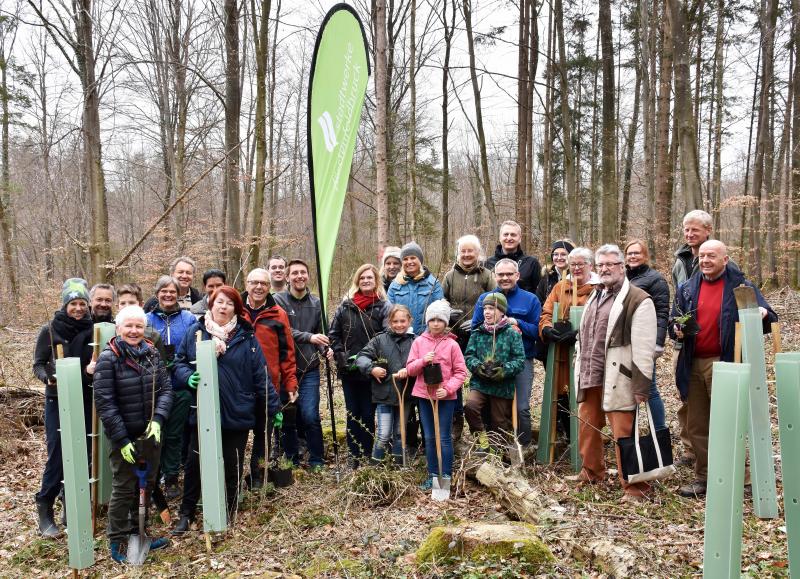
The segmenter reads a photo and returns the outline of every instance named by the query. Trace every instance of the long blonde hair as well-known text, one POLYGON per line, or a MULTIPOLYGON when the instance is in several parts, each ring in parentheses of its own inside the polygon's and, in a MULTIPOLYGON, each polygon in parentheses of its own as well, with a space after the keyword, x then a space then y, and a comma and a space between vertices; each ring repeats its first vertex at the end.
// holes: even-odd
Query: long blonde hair
POLYGON ((362 274, 367 270, 371 270, 375 277, 376 288, 375 292, 381 300, 386 300, 387 296, 382 283, 378 269, 375 265, 368 263, 359 267, 355 272, 352 278, 350 287, 347 293, 347 297, 352 299, 355 294, 359 289, 358 282, 362 274))

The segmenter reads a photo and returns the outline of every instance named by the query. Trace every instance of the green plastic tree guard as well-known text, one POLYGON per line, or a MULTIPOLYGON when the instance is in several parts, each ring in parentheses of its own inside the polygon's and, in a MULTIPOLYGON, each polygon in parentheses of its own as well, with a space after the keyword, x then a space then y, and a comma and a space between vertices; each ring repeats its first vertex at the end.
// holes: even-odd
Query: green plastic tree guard
POLYGON ((214 346, 211 340, 197 342, 197 369, 201 377, 197 390, 197 409, 199 436, 201 487, 203 506, 204 532, 219 532, 227 530, 226 497, 222 451, 217 360, 214 346))
POLYGON ((709 426, 708 465, 703 576, 714 579, 725 578, 739 578, 741 574, 745 448, 748 416, 748 392, 750 381, 751 364, 715 362, 713 368, 713 389, 709 426))
POLYGON ((65 498, 68 526, 67 533, 68 539, 69 567, 78 570, 87 568, 94 564, 89 477, 88 464, 87 439, 84 419, 83 390, 80 358, 63 358, 56 361, 56 372, 64 480, 65 498))
POLYGON ((769 399, 766 376, 766 366, 761 314, 757 307, 739 309, 739 318, 742 330, 742 362, 751 364, 751 382, 749 390, 749 431, 750 459, 752 466, 753 507, 755 516, 764 519, 777 518, 778 512, 775 469, 773 454, 769 408, 769 399))
MULTIPOLYGON (((554 413, 557 396, 554 389, 555 344, 550 344, 548 350, 544 383, 537 451, 537 461, 541 464, 550 464, 552 460, 552 452, 554 441, 554 425, 555 417, 554 413)), ((552 318, 555 322, 558 318, 558 302, 553 305, 553 313, 552 318)))
MULTIPOLYGON (((111 495, 112 483, 112 475, 109 457, 111 446, 101 422, 99 431, 98 444, 99 468, 98 479, 98 503, 102 505, 108 504, 111 495)), ((104 349, 110 339, 115 336, 116 328, 114 324, 106 322, 101 322, 94 325, 100 329, 100 352, 104 349)))
MULTIPOLYGON (((570 461, 573 472, 578 473, 582 467, 582 461, 580 456, 578 443, 579 429, 577 394, 576 386, 574 376, 574 366, 576 349, 574 344, 570 350, 569 358, 570 362, 569 379, 570 436, 570 461)), ((579 329, 584 309, 584 306, 572 306, 569 311, 571 324, 574 329, 579 329)))
POLYGON ((776 353, 775 370, 780 441, 784 505, 784 513, 787 531, 789 566, 789 576, 796 576, 800 571, 800 464, 797 459, 800 454, 800 353, 776 353))

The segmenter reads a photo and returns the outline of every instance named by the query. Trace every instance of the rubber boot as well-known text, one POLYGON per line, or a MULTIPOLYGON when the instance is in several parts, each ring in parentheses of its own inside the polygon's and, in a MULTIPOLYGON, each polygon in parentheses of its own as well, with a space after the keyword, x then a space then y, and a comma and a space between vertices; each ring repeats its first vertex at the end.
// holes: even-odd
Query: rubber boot
POLYGON ((59 536, 60 532, 55 523, 54 516, 53 503, 45 500, 37 499, 36 501, 38 517, 38 529, 40 534, 46 538, 55 538, 59 536))
POLYGON ((110 543, 110 551, 111 557, 115 562, 123 564, 127 562, 127 557, 120 552, 121 547, 121 543, 118 541, 110 543))

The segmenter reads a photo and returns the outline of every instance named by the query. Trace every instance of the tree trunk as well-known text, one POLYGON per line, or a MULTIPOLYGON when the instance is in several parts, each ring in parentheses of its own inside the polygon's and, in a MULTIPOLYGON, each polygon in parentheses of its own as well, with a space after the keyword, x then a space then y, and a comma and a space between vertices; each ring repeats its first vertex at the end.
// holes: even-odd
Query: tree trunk
MULTIPOLYGON (((6 46, 6 32, 4 28, 0 48, 0 101, 2 105, 2 140, 0 144, 2 167, 2 173, 0 177, 0 236, 2 240, 2 253, 3 263, 12 301, 16 301, 18 294, 16 271, 14 260, 10 195, 9 138, 9 127, 10 123, 9 106, 10 97, 7 79, 8 56, 13 48, 13 42, 6 46)), ((5 25, 14 26, 13 22, 6 21, 5 25)))
POLYGON ((515 219, 522 227, 522 241, 523 247, 527 240, 528 232, 526 226, 526 213, 525 209, 526 185, 528 128, 527 124, 528 80, 528 44, 529 40, 528 5, 530 0, 519 0, 518 60, 517 91, 517 154, 515 176, 515 219))
POLYGON ((271 0, 262 0, 260 18, 257 12, 255 0, 250 0, 251 22, 254 46, 254 58, 256 66, 256 97, 254 134, 256 159, 254 168, 255 176, 255 188, 253 194, 253 209, 250 226, 250 243, 248 259, 248 270, 259 268, 260 260, 260 252, 266 177, 267 142, 266 135, 266 111, 267 89, 266 79, 269 47, 268 22, 271 0))
MULTIPOLYGON (((642 93, 641 94, 643 125, 644 182, 646 191, 647 222, 651 224, 655 223, 655 189, 654 166, 654 132, 655 100, 653 96, 652 85, 655 75, 650 73, 653 61, 652 50, 655 35, 654 31, 655 27, 651 19, 650 0, 640 0, 640 58, 639 65, 640 69, 642 93)), ((655 256, 654 227, 646 227, 646 236, 651 255, 655 256)))
POLYGON ((800 40, 800 0, 792 0, 793 42, 792 50, 794 51, 794 69, 791 81, 793 86, 794 100, 792 111, 791 186, 792 214, 792 234, 793 258, 791 262, 792 275, 791 279, 794 287, 800 287, 800 40))
POLYGON ((240 83, 239 32, 238 28, 239 16, 239 8, 237 0, 224 0, 224 33, 226 61, 225 66, 225 143, 226 160, 224 167, 225 180, 224 185, 227 204, 225 247, 227 275, 232 279, 236 278, 241 265, 241 236, 242 232, 240 214, 239 170, 240 157, 239 129, 241 98, 240 83))
POLYGON ((714 139, 713 168, 711 188, 711 209, 713 213, 715 231, 720 231, 721 212, 720 208, 721 198, 721 156, 723 135, 722 130, 722 123, 724 115, 724 86, 723 82, 724 68, 724 22, 725 0, 717 0, 717 22, 715 38, 714 69, 714 100, 712 104, 714 116, 714 139))
POLYGON ((579 201, 575 184, 575 171, 572 142, 571 128, 572 124, 571 113, 569 106, 569 88, 567 78, 567 65, 563 22, 564 18, 562 0, 555 0, 555 26, 559 55, 558 64, 560 87, 562 138, 562 146, 564 158, 564 176, 566 184, 566 192, 568 208, 568 227, 569 235, 572 240, 580 240, 579 231, 579 201))
POLYGON ((441 259, 445 259, 449 252, 449 219, 450 215, 449 200, 450 181, 448 140, 449 128, 449 115, 448 111, 449 101, 449 70, 452 39, 455 27, 455 0, 451 8, 451 21, 448 25, 447 14, 448 1, 443 2, 441 18, 443 29, 445 45, 444 59, 442 69, 442 182, 441 259))
MULTIPOLYGON (((416 0, 411 0, 410 39, 409 78, 410 102, 409 121, 408 166, 409 210, 405 213, 410 221, 408 228, 412 239, 416 239, 416 203, 417 189, 416 144, 416 109, 417 105, 416 82, 416 0)), ((480 212, 480 207, 477 207, 476 211, 480 212)))
POLYGON ((553 176, 553 159, 552 148, 554 128, 553 115, 554 101, 553 94, 554 90, 553 85, 554 42, 553 25, 553 9, 548 11, 548 26, 546 66, 545 112, 544 117, 543 170, 543 185, 542 189, 543 201, 544 241, 546 246, 550 246, 552 238, 553 176))
MULTIPOLYGON (((666 14, 666 5, 664 0, 661 21, 662 36, 660 62, 658 105, 656 136, 656 220, 657 232, 655 245, 656 249, 668 247, 671 233, 672 191, 670 176, 673 170, 672 160, 669 153, 670 145, 670 116, 673 54, 672 39, 669 20, 666 14)), ((654 257, 657 261, 661 253, 660 249, 654 257)))
MULTIPOLYGON (((597 196, 598 188, 597 184, 598 178, 598 167, 597 158, 598 149, 597 145, 598 133, 597 112, 599 67, 595 65, 594 70, 592 101, 592 129, 590 159, 590 180, 589 203, 589 237, 588 242, 590 246, 594 246, 600 236, 600 231, 597 225, 599 213, 598 208, 599 202, 597 196)), ((600 35, 597 35, 594 61, 596 64, 599 60, 600 48, 600 35)))
POLYGON ((375 74, 376 110, 375 134, 376 149, 375 154, 376 176, 376 193, 378 240, 379 248, 388 245, 389 231, 388 213, 389 209, 388 204, 387 131, 388 96, 387 75, 387 68, 386 9, 386 0, 375 0, 374 9, 375 47, 375 74))
POLYGON ((680 0, 665 0, 672 36, 675 84, 675 113, 679 132, 677 136, 680 157, 681 175, 681 182, 685 200, 685 210, 704 208, 700 179, 697 142, 697 132, 695 126, 691 94, 689 53, 686 30, 687 22, 680 0))
POLYGON ((602 175, 603 197, 601 235, 600 242, 605 243, 613 243, 618 241, 619 237, 617 228, 618 218, 618 196, 616 178, 616 161, 615 157, 616 139, 614 58, 611 16, 611 0, 599 0, 599 21, 600 39, 602 50, 602 69, 603 73, 602 96, 602 175))
MULTIPOLYGON (((634 37, 633 39, 636 64, 636 76, 634 94, 634 105, 632 117, 628 130, 626 145, 626 154, 623 175, 622 205, 620 213, 620 224, 619 228, 620 236, 624 238, 628 236, 628 226, 630 207, 630 195, 634 148, 638 125, 638 120, 640 105, 640 93, 642 82, 642 66, 641 58, 639 54, 639 40, 640 28, 634 29, 634 37)), ((640 0, 641 3, 646 3, 648 0, 640 0)))

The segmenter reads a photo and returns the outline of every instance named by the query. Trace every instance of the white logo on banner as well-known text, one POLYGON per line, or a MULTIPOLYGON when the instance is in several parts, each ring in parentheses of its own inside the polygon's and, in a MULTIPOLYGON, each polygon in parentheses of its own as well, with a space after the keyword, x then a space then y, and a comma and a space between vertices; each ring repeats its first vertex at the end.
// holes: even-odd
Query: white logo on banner
POLYGON ((328 111, 324 111, 318 119, 318 123, 320 124, 323 134, 325 142, 325 146, 328 152, 332 152, 337 144, 336 136, 331 116, 328 111))

